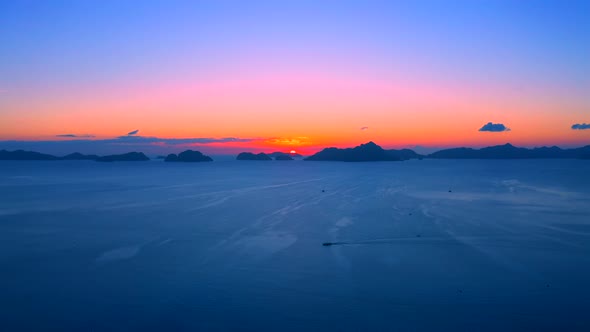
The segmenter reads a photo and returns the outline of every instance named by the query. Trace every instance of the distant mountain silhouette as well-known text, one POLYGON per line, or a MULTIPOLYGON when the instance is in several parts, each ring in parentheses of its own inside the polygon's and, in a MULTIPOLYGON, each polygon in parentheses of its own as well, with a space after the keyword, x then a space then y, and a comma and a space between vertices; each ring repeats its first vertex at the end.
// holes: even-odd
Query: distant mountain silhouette
POLYGON ((267 154, 263 153, 255 154, 248 152, 243 152, 239 154, 236 159, 239 160, 272 160, 267 154))
POLYGON ((16 150, 14 151, 0 150, 0 160, 58 160, 59 158, 55 156, 32 151, 16 150))
POLYGON ((550 147, 543 147, 530 149, 526 148, 519 148, 507 143, 507 144, 476 149, 468 148, 455 148, 438 151, 427 156, 428 158, 445 159, 543 159, 541 158, 549 159, 582 158, 590 154, 590 145, 584 147, 572 149, 562 149, 556 146, 550 147))
POLYGON ((140 152, 131 152, 123 154, 102 156, 96 159, 96 161, 103 162, 125 161, 146 161, 150 160, 146 155, 140 152))
POLYGON ((284 154, 278 154, 280 155, 276 155, 275 160, 282 161, 294 160, 290 155, 284 154))
POLYGON ((99 158, 99 156, 95 155, 86 155, 76 152, 74 153, 72 153, 60 158, 60 159, 65 160, 95 160, 99 158))
POLYGON ((301 158, 302 156, 301 154, 295 153, 294 154, 285 152, 273 152, 266 155, 276 159, 276 157, 277 157, 281 155, 286 155, 295 158, 301 158))
POLYGON ((214 160, 208 156, 202 154, 200 151, 187 150, 182 152, 178 155, 174 154, 170 154, 165 158, 165 162, 210 162, 214 160))
POLYGON ((327 148, 305 159, 307 161, 342 161, 351 162, 374 161, 400 161, 415 158, 420 158, 421 156, 413 151, 408 149, 398 150, 385 150, 378 145, 371 141, 365 144, 352 148, 341 149, 337 148, 327 148))
MULTIPOLYGON (((590 145, 577 148, 563 149, 556 146, 529 149, 516 147, 508 143, 504 145, 493 146, 477 149, 462 147, 442 150, 423 156, 409 149, 395 150, 385 150, 373 142, 369 142, 356 147, 343 149, 335 148, 327 148, 305 159, 307 161, 345 161, 349 162, 368 161, 396 161, 427 158, 440 159, 590 159, 590 145)), ((60 157, 33 151, 18 150, 12 151, 0 150, 0 160, 94 160, 103 162, 116 161, 145 161, 150 159, 142 152, 132 152, 124 154, 103 156, 91 155, 86 155, 76 152, 60 157)), ((189 162, 212 161, 212 159, 198 151, 187 150, 177 155, 171 154, 166 157, 165 161, 189 162)), ((276 160, 293 160, 292 155, 280 152, 274 152, 269 155, 263 153, 255 154, 248 152, 243 152, 237 156, 236 160, 272 160, 270 155, 274 156, 276 160)))

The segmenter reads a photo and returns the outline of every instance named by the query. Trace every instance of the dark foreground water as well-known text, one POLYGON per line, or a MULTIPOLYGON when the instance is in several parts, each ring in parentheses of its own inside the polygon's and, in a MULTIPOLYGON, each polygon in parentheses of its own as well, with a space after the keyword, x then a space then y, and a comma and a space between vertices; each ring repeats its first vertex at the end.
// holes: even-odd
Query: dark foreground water
POLYGON ((264 330, 285 331, 590 331, 590 161, 567 160, 497 161, 424 160, 420 161, 373 163, 287 162, 218 162, 198 164, 71 162, 0 162, 0 330, 151 331, 257 331, 264 330), (340 245, 322 246, 323 242, 346 242, 340 245))

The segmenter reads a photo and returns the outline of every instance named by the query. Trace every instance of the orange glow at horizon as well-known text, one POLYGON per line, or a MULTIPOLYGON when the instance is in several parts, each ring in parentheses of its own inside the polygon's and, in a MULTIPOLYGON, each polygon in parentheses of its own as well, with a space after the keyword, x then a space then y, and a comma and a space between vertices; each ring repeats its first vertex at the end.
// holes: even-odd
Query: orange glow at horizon
POLYGON ((13 112, 1 116, 0 139, 53 139, 60 134, 93 134, 95 139, 121 136, 138 127, 142 136, 177 138, 210 137, 232 137, 253 139, 252 142, 237 144, 233 142, 206 144, 211 147, 248 147, 261 150, 277 149, 313 152, 329 146, 342 147, 353 146, 371 140, 385 147, 432 146, 476 146, 510 143, 517 145, 578 144, 590 141, 590 131, 575 131, 570 129, 571 124, 586 113, 585 100, 568 100, 567 96, 539 97, 539 90, 525 96, 500 87, 473 87, 457 82, 448 82, 402 78, 390 73, 376 73, 364 68, 353 68, 346 71, 310 70, 303 68, 264 73, 217 73, 213 77, 170 79, 163 78, 155 83, 127 82, 80 91, 74 94, 59 91, 40 99, 23 101, 18 95, 5 94, 0 106, 13 112), (513 130, 501 133, 478 132, 479 127, 490 121, 504 123, 513 130), (580 116, 564 117, 560 112, 562 108, 580 116))
MULTIPOLYGON (((215 152, 241 149, 262 152, 294 150, 306 155, 326 147, 351 147, 371 141, 386 148, 485 146, 509 143, 519 146, 580 146, 590 144, 590 130, 572 130, 572 124, 590 123, 590 69, 586 58, 589 37, 587 5, 570 1, 555 1, 550 5, 516 5, 509 1, 493 4, 458 4, 454 6, 408 1, 394 1, 333 3, 329 1, 274 1, 252 4, 240 0, 235 3, 188 1, 156 3, 121 1, 50 7, 40 0, 0 7, 3 26, 0 71, 0 140, 10 147, 10 141, 100 140, 124 148, 117 139, 138 128, 145 142, 151 141, 160 150, 192 147, 215 152), (508 132, 481 132, 477 130, 489 122, 506 125, 508 132)), ((72 147, 75 143, 57 143, 72 147)))

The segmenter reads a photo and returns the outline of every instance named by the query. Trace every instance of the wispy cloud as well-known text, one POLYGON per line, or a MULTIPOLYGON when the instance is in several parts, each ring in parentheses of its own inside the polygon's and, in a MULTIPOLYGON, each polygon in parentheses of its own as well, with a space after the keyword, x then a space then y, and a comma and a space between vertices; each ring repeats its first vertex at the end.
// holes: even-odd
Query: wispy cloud
POLYGON ((488 122, 488 123, 482 126, 479 130, 481 132, 499 132, 510 131, 510 128, 508 128, 503 124, 499 123, 495 124, 491 122, 488 122))
POLYGON ((127 134, 128 136, 132 136, 136 135, 139 131, 138 129, 133 131, 132 131, 127 134))
POLYGON ((116 144, 159 144, 172 145, 195 144, 229 143, 232 142, 251 142, 259 139, 227 137, 223 138, 165 138, 142 136, 121 136, 114 139, 109 139, 101 140, 107 143, 116 144))
POLYGON ((581 124, 578 123, 571 126, 571 129, 576 130, 583 130, 590 129, 590 124, 585 123, 581 123, 581 124))
POLYGON ((171 151, 198 146, 204 147, 210 145, 212 149, 215 149, 232 146, 233 142, 237 146, 244 143, 260 141, 265 141, 267 138, 246 138, 228 137, 216 138, 206 137, 184 138, 166 138, 142 136, 125 136, 103 139, 93 139, 84 135, 68 134, 56 135, 56 139, 50 140, 28 141, 8 140, 0 141, 0 149, 20 149, 41 151, 46 153, 63 154, 74 152, 105 154, 120 152, 138 151, 156 153, 164 153, 171 151))
POLYGON ((94 135, 90 135, 86 134, 82 135, 70 134, 58 134, 60 135, 56 135, 56 137, 77 138, 90 138, 95 137, 94 135))
MULTIPOLYGON (((81 142, 97 144, 120 145, 138 145, 136 146, 160 144, 161 145, 178 145, 201 144, 226 143, 236 142, 240 143, 264 140, 259 138, 238 138, 234 137, 214 138, 166 138, 142 136, 119 136, 119 137, 103 139, 90 140, 86 139, 60 140, 27 141, 30 142, 63 144, 70 143, 81 142)), ((89 135, 61 134, 55 136, 62 138, 90 138, 95 136, 89 135)), ((1 142, 20 142, 18 141, 0 141, 1 142)))
POLYGON ((361 131, 365 131, 369 129, 369 127, 365 126, 364 126, 360 128, 361 131))

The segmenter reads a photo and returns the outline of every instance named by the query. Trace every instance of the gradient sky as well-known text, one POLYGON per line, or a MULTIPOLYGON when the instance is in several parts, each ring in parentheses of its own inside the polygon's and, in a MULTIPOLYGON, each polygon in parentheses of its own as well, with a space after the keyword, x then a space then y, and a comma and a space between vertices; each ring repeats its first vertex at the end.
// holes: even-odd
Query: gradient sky
POLYGON ((522 146, 556 145, 575 146, 590 144, 590 130, 571 130, 574 123, 590 123, 590 1, 366 1, 103 1, 15 1, 0 0, 0 149, 26 140, 29 147, 48 151, 57 146, 69 149, 74 143, 52 141, 83 140, 88 153, 106 151, 122 142, 128 151, 137 141, 167 151, 194 146, 205 152, 296 150, 309 153, 326 146, 349 146, 372 140, 385 147, 412 147, 482 146, 509 142, 522 146), (477 131, 488 122, 501 123, 512 130, 503 132, 477 131), (134 140, 116 138, 139 128, 134 140), (93 137, 55 137, 68 134, 93 137))

